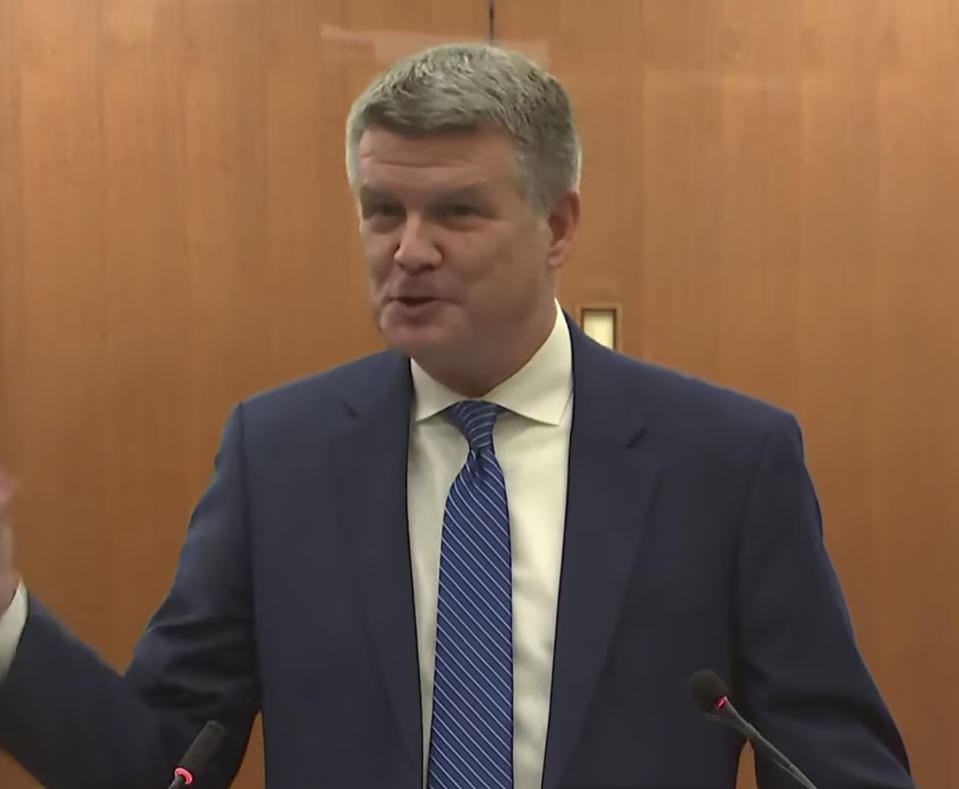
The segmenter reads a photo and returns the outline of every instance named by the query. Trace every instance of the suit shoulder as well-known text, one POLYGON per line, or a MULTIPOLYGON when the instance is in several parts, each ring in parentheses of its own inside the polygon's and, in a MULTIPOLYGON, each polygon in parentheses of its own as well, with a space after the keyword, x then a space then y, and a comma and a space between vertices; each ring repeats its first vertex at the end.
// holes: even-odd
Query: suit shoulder
POLYGON ((782 407, 741 391, 675 369, 617 354, 619 362, 635 384, 639 400, 654 418, 676 421, 699 430, 724 427, 767 432, 771 430, 795 429, 796 420, 794 415, 782 407))
POLYGON ((397 355, 388 351, 382 351, 342 363, 330 368, 307 375, 252 394, 242 400, 241 404, 248 418, 260 418, 273 414, 301 414, 305 409, 315 414, 320 409, 334 403, 341 404, 342 400, 361 390, 380 371, 397 362, 397 355))

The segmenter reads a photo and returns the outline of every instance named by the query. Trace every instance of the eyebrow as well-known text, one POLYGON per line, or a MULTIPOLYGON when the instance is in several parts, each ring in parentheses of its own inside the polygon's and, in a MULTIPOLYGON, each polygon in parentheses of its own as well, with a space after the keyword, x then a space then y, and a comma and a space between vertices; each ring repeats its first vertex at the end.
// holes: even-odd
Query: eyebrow
POLYGON ((374 201, 386 201, 395 200, 394 196, 387 191, 364 185, 359 188, 358 196, 360 200, 365 202, 374 201))

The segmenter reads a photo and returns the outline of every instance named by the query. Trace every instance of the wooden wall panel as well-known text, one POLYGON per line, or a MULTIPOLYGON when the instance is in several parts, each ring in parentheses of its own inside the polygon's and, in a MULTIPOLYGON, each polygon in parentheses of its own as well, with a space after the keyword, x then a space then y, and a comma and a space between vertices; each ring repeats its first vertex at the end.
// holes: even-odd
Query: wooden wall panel
MULTIPOLYGON (((118 668, 128 660, 134 640, 168 585, 189 510, 208 477, 219 430, 230 402, 246 394, 380 346, 368 317, 354 216, 343 171, 343 127, 349 103, 374 72, 398 56, 440 40, 486 36, 487 0, 326 0, 0 0, 0 457, 24 483, 16 508, 21 563, 31 587, 118 668)), ((260 787, 262 763, 257 740, 237 786, 260 787)), ((1 761, 0 785, 12 789, 34 785, 17 767, 1 761)))
MULTIPOLYGON (((798 412, 826 518, 827 539, 841 575, 864 651, 904 731, 920 783, 959 786, 957 703, 948 675, 959 654, 959 590, 950 567, 959 550, 959 416, 958 268, 959 122, 955 78, 959 65, 959 0, 792 0, 774 4, 758 0, 496 0, 497 37, 548 63, 571 88, 586 144, 583 233, 563 282, 564 303, 621 302, 626 350, 751 391, 798 412)), ((373 348, 377 341, 367 321, 351 211, 342 173, 342 122, 349 100, 378 66, 434 40, 486 34, 486 1, 135 0, 0 0, 0 454, 25 483, 17 508, 22 562, 33 586, 115 665, 122 665, 146 616, 166 587, 188 509, 204 482, 224 409, 241 394, 373 348)), ((32 785, 8 764, 0 764, 0 784, 14 788, 32 785)), ((257 754, 238 784, 259 786, 257 754)))
POLYGON ((771 3, 761 0, 497 0, 495 37, 546 63, 570 87, 585 142, 582 233, 561 285, 564 303, 621 302, 625 350, 759 395, 797 412, 805 431, 807 455, 824 510, 826 539, 846 591, 861 647, 905 736, 921 786, 959 786, 959 696, 948 678, 959 657, 959 588, 953 568, 959 550, 959 399, 959 114, 959 2, 955 0, 793 0, 771 3))

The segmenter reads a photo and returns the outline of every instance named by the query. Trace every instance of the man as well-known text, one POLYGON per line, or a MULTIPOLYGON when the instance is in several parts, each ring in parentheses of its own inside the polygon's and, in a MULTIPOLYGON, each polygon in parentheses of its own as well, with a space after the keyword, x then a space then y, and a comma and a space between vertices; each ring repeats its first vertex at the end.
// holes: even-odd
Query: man
MULTIPOLYGON (((822 543, 818 508, 793 418, 768 405, 613 353, 589 341, 555 305, 555 281, 577 229, 580 153, 566 93, 556 80, 517 54, 482 44, 437 47, 405 59, 374 81, 355 103, 347 123, 347 167, 357 204, 373 315, 390 349, 243 401, 228 417, 212 483, 195 508, 171 591, 145 630, 126 675, 118 676, 63 630, 18 581, 8 546, 0 559, 0 602, 9 660, 0 694, 0 743, 49 787, 162 787, 175 760, 207 719, 218 719, 229 732, 203 785, 227 786, 241 757, 254 714, 263 709, 268 786, 403 789, 461 787, 733 787, 742 742, 728 730, 705 722, 686 696, 686 678, 706 666, 729 679, 740 708, 821 787, 912 787, 903 745, 855 646, 842 596, 822 543)), ((756 768, 762 788, 790 786, 790 779, 762 760, 756 768)))

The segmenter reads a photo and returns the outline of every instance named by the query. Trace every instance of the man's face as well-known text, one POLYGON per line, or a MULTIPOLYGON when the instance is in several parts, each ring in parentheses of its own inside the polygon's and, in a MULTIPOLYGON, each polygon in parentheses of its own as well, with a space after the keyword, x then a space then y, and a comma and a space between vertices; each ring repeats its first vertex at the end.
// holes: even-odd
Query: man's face
POLYGON ((565 253, 565 245, 557 245, 550 217, 537 213, 519 187, 514 148, 508 136, 497 131, 481 130, 408 137, 375 127, 365 132, 357 147, 357 194, 360 212, 360 228, 373 316, 388 345, 427 364, 452 366, 486 358, 504 343, 524 343, 536 316, 552 308, 556 271, 565 253))

